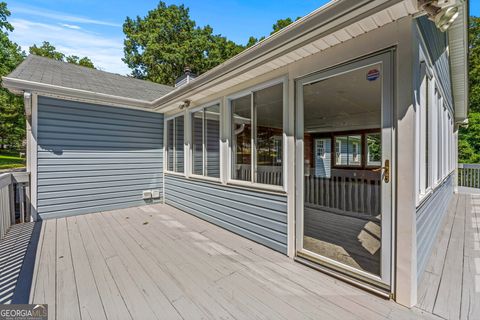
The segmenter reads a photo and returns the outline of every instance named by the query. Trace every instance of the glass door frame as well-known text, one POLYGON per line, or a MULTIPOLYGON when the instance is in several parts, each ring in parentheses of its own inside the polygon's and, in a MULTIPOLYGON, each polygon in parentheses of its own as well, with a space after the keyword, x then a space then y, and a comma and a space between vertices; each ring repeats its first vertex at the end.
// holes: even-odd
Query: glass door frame
POLYGON ((357 279, 391 290, 393 285, 394 230, 394 193, 395 177, 393 119, 394 103, 393 75, 394 58, 393 50, 376 54, 340 65, 325 69, 295 80, 296 105, 295 116, 295 182, 296 186, 295 205, 295 248, 296 255, 357 279), (381 222, 381 247, 380 276, 363 271, 305 249, 303 245, 304 231, 304 120, 303 87, 308 84, 320 81, 370 66, 381 64, 382 98, 381 116, 382 122, 381 126, 382 142, 382 166, 386 160, 390 160, 390 180, 387 184, 384 180, 382 171, 381 222))

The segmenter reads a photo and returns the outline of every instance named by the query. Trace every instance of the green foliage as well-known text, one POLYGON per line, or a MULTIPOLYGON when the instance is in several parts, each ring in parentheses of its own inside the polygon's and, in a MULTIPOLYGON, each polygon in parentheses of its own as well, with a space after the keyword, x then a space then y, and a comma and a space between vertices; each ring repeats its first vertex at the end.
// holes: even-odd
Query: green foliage
POLYGON ((79 65, 82 66, 91 68, 95 68, 93 62, 87 57, 79 58, 78 56, 72 55, 66 57, 66 62, 79 65))
POLYGON ((47 41, 44 41, 40 47, 38 47, 35 44, 29 48, 29 53, 39 56, 50 58, 55 60, 62 61, 95 69, 93 62, 87 57, 80 58, 75 55, 66 56, 66 55, 56 50, 56 47, 51 44, 47 41))
MULTIPOLYGON (((21 148, 25 135, 25 122, 22 99, 8 92, 7 90, 0 86, 0 149, 6 146, 12 148, 21 148)), ((25 54, 21 51, 20 47, 9 39, 9 32, 13 31, 13 26, 9 23, 7 19, 10 15, 10 13, 5 2, 0 2, 0 77, 7 75, 25 58, 25 54)))
POLYGON ((35 44, 29 48, 29 53, 35 55, 49 58, 60 61, 64 61, 66 55, 62 53, 57 51, 56 50, 55 46, 54 46, 47 41, 44 41, 40 47, 39 47, 35 44))
MULTIPOLYGON (((273 31, 269 34, 272 35, 277 32, 291 24, 294 21, 289 17, 285 19, 280 19, 276 21, 276 22, 272 27, 273 31)), ((248 41, 246 47, 247 48, 252 46, 261 41, 265 39, 265 37, 264 36, 259 38, 258 39, 252 36, 251 36, 248 41)), ((296 17, 295 21, 301 18, 302 17, 296 17)))
MULTIPOLYGON (((250 37, 246 46, 239 45, 218 34, 214 34, 213 30, 210 26, 198 27, 189 15, 189 9, 183 5, 166 5, 162 0, 156 8, 148 12, 146 16, 133 18, 127 17, 123 26, 125 36, 124 45, 124 56, 123 60, 131 69, 134 77, 168 85, 173 85, 176 78, 182 75, 185 67, 189 67, 194 73, 200 74, 214 67, 265 38, 250 37)), ((293 22, 291 18, 278 20, 273 26, 272 34, 285 27, 293 22)))
POLYGON ((468 117, 469 123, 467 128, 460 128, 459 135, 459 146, 458 150, 459 156, 459 162, 464 163, 480 163, 480 18, 471 16, 469 22, 469 108, 469 115, 468 117))
POLYGON ((193 72, 200 74, 212 68, 243 50, 243 47, 238 45, 222 36, 213 34, 212 28, 208 25, 202 28, 196 26, 195 22, 189 17, 189 9, 182 5, 173 5, 167 6, 164 2, 160 2, 156 8, 152 10, 143 18, 138 16, 133 19, 128 16, 122 28, 126 37, 124 41, 124 56, 123 61, 133 70, 131 74, 135 77, 169 85, 173 85, 176 78, 182 74, 185 67, 190 67, 193 72))
POLYGON ((25 165, 25 158, 23 158, 19 157, 19 153, 17 152, 0 152, 0 170, 24 167, 25 165))
MULTIPOLYGON (((293 21, 291 18, 287 17, 286 19, 280 19, 272 26, 273 30, 270 34, 271 35, 277 32, 294 22, 293 21)), ((300 19, 302 17, 298 17, 294 20, 296 21, 300 19)))
POLYGON ((469 22, 469 78, 470 98, 469 96, 470 103, 469 107, 471 111, 480 112, 480 18, 471 16, 469 22))

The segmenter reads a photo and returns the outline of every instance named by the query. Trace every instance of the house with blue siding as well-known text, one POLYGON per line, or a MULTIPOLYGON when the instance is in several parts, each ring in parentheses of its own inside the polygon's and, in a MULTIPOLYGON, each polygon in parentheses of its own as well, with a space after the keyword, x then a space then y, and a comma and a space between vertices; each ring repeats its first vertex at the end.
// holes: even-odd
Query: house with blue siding
POLYGON ((2 78, 2 85, 13 93, 23 96, 27 118, 27 168, 30 175, 30 195, 32 217, 35 221, 162 203, 171 206, 251 240, 318 270, 410 307, 417 304, 419 284, 454 192, 457 161, 458 128, 467 120, 468 93, 467 68, 467 33, 468 7, 466 1, 368 0, 340 0, 332 1, 193 80, 189 72, 175 88, 30 55, 9 75, 2 78))

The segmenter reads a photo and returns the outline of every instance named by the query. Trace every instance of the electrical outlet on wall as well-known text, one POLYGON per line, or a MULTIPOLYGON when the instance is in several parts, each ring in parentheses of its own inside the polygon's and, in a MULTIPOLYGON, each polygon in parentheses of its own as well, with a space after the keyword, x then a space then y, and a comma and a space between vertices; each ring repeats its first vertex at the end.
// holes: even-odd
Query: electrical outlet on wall
POLYGON ((152 197, 152 190, 144 190, 143 193, 143 198, 144 200, 151 199, 152 197))
POLYGON ((156 199, 160 198, 160 190, 156 189, 155 190, 151 190, 152 192, 152 198, 156 199))

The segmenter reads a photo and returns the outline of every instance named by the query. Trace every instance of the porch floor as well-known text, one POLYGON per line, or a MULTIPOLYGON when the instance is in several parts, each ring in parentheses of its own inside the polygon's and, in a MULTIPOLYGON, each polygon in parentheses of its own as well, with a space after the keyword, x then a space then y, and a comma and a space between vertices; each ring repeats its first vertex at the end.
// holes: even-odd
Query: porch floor
POLYGON ((320 319, 439 319, 418 309, 407 309, 393 302, 382 299, 295 262, 283 255, 166 205, 147 206, 45 221, 42 225, 30 298, 31 303, 48 303, 50 319, 320 319))
POLYGON ((420 281, 417 308, 441 317, 445 319, 480 319, 480 198, 479 189, 474 190, 460 187, 459 192, 450 203, 446 219, 437 237, 436 244, 420 281))

